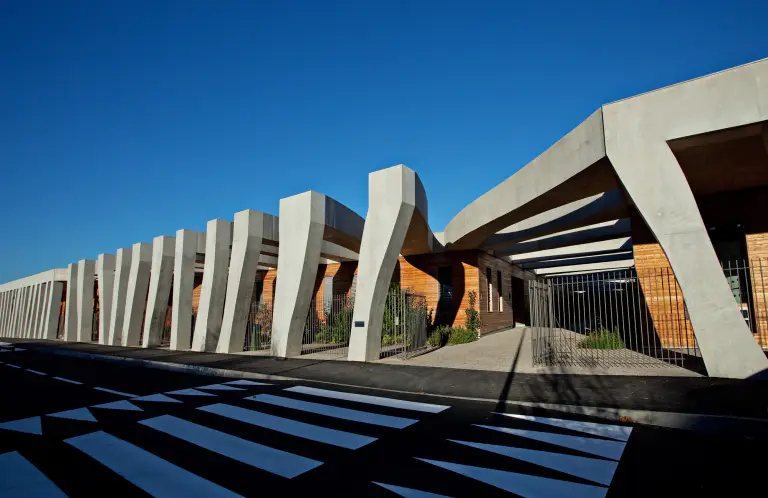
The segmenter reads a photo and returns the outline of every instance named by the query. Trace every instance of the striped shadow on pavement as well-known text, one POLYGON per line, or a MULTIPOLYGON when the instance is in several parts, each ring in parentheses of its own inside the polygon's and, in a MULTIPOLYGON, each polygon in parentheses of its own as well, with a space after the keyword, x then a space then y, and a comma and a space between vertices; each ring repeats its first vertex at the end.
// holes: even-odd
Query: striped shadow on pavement
POLYGON ((293 478, 317 467, 324 463, 250 441, 169 415, 164 415, 138 422, 141 424, 208 450, 257 468, 288 478, 293 478))
POLYGON ((289 387, 285 391, 342 400, 388 407, 404 409, 429 413, 438 413, 450 408, 450 406, 416 402, 391 398, 366 395, 301 386, 289 387))
POLYGON ((602 439, 598 439, 543 432, 494 426, 474 424, 479 427, 534 440, 568 448, 575 450, 600 456, 618 461, 623 453, 626 443, 612 440, 602 439))
POLYGON ((67 497, 64 493, 39 470, 19 453, 15 452, 0 454, 0 496, 4 498, 52 498, 67 497))
POLYGON ((503 413, 493 412, 496 414, 512 418, 524 420, 590 434, 622 441, 628 441, 632 431, 632 427, 581 421, 553 418, 534 416, 512 413, 503 413))
POLYGON ((199 410, 229 418, 238 421, 291 435, 302 438, 349 449, 357 449, 373 442, 376 438, 314 425, 264 413, 226 404, 218 403, 196 408, 199 410))
POLYGON ((401 429, 417 423, 418 420, 379 414, 317 403, 288 398, 267 394, 260 394, 243 399, 256 401, 272 405, 351 421, 392 428, 401 429))
POLYGON ((102 431, 99 431, 65 440, 65 442, 78 449, 152 496, 159 498, 216 497, 237 497, 240 496, 214 483, 181 468, 141 448, 102 431))

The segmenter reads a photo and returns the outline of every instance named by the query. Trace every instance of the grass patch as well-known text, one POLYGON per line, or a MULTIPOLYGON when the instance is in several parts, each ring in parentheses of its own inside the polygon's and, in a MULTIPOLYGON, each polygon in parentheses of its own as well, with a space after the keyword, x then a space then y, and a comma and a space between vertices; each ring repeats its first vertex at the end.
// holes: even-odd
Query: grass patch
POLYGON ((452 328, 450 333, 448 337, 447 344, 450 345, 463 344, 473 342, 477 340, 477 332, 461 327, 452 328))
POLYGON ((614 331, 610 331, 605 329, 600 329, 592 332, 585 338, 580 341, 578 345, 579 348, 597 349, 606 350, 621 349, 625 348, 625 344, 618 333, 618 329, 614 327, 614 331))
POLYGON ((477 332, 461 327, 450 327, 446 325, 442 325, 434 328, 427 340, 427 345, 433 347, 441 347, 447 345, 463 344, 473 342, 477 340, 477 332))

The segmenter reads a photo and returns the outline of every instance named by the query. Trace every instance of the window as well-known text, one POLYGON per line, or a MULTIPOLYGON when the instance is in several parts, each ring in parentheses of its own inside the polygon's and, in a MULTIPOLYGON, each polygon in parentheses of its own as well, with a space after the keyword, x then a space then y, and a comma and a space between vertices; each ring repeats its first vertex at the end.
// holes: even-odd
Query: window
POLYGON ((486 268, 487 292, 487 309, 489 313, 493 311, 492 301, 493 292, 492 275, 492 271, 490 268, 486 268))
POLYGON ((497 275, 498 297, 498 310, 499 312, 503 312, 503 292, 502 279, 502 275, 501 271, 497 271, 497 275))
POLYGON ((438 306, 443 303, 447 304, 452 302, 453 298, 452 271, 452 266, 438 267, 438 306))

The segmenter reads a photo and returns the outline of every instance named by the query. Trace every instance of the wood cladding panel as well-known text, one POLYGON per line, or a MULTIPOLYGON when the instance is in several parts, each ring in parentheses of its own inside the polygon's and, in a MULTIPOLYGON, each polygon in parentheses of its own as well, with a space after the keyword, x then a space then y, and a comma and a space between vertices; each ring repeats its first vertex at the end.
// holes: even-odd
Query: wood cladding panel
POLYGON ((753 319, 755 326, 755 338, 762 347, 768 348, 768 233, 747 233, 746 238, 746 246, 750 269, 750 279, 752 286, 751 294, 753 319))
MULTIPOLYGON (((513 326, 515 322, 515 311, 512 303, 522 301, 513 299, 513 278, 524 280, 535 279, 535 275, 525 271, 510 263, 483 252, 478 252, 479 285, 478 306, 482 323, 481 334, 496 330, 513 326), (490 269, 491 283, 490 287, 487 277, 490 269), (501 286, 498 278, 501 277, 501 286), (498 290, 501 289, 501 296, 498 290), (489 299, 489 289, 491 294, 489 299)), ((524 310, 519 310, 518 315, 525 316, 524 310)), ((524 299, 523 304, 528 302, 524 299)))

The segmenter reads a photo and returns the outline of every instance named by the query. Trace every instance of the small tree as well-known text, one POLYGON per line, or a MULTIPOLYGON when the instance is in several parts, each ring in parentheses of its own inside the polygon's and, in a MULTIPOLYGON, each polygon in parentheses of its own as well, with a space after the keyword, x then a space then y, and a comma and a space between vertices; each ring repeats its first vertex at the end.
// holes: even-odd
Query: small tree
POLYGON ((468 292, 469 306, 465 311, 466 315, 465 324, 466 329, 476 332, 480 329, 481 325, 481 320, 479 316, 479 312, 475 309, 477 297, 477 291, 472 290, 468 292))

